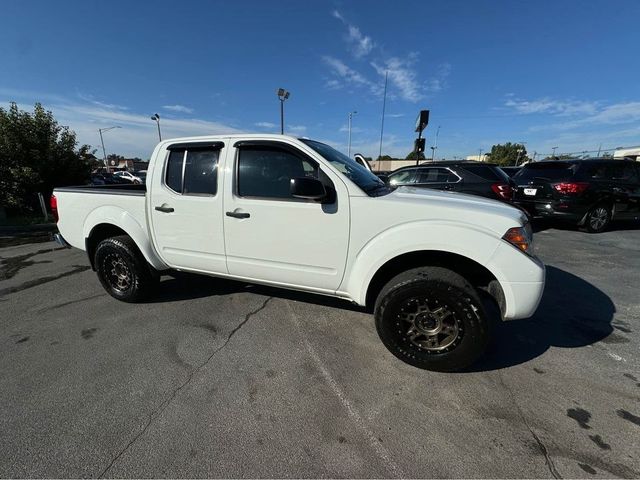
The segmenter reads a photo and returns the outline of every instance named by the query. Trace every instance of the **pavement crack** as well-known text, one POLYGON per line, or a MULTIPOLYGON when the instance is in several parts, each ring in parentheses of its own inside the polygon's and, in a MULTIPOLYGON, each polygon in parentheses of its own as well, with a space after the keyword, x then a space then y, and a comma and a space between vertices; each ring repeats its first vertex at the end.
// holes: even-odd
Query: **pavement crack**
POLYGON ((247 313, 244 318, 228 335, 224 343, 213 351, 206 359, 206 360, 192 370, 187 377, 184 382, 174 389, 172 391, 165 400, 162 401, 157 408, 150 413, 144 426, 111 461, 98 477, 103 479, 118 459, 122 457, 135 442, 144 435, 155 419, 163 413, 180 391, 184 389, 192 380, 196 374, 200 371, 221 351, 225 348, 235 334, 254 316, 261 312, 274 297, 268 297, 261 306, 254 310, 247 313))
POLYGON ((527 420, 510 387, 505 382, 502 376, 498 372, 498 377, 502 386, 508 393, 512 402, 516 408, 523 423, 537 444, 545 459, 546 466, 551 474, 555 479, 561 479, 563 478, 557 469, 546 446, 539 436, 535 432, 527 420))

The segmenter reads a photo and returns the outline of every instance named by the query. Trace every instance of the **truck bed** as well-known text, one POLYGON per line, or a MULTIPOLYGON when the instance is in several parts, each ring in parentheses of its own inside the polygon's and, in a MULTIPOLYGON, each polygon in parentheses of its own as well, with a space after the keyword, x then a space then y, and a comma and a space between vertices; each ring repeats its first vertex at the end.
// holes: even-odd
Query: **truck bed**
POLYGON ((88 185, 80 186, 60 187, 55 189, 55 192, 69 192, 92 193, 105 194, 128 195, 145 195, 147 189, 145 184, 119 184, 117 185, 88 185))
POLYGON ((106 224, 125 225, 143 238, 148 234, 145 211, 146 201, 146 185, 111 185, 62 187, 54 189, 59 217, 58 224, 59 231, 64 232, 65 241, 74 247, 85 250, 85 239, 90 235, 90 230, 97 222, 106 224))

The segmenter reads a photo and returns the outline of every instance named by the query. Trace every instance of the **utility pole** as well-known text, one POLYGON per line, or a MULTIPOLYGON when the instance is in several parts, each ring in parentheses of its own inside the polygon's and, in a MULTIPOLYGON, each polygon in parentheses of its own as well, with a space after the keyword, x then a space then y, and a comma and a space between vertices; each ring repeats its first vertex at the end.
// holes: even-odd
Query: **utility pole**
POLYGON ((103 132, 118 128, 122 128, 119 126, 111 126, 113 127, 104 128, 100 128, 98 129, 99 131, 101 142, 103 153, 103 160, 105 167, 107 173, 109 173, 109 168, 107 160, 106 151, 103 138, 103 132))
POLYGON ((479 152, 478 161, 481 162, 482 162, 482 153, 483 149, 481 148, 480 147, 479 152))
POLYGON ((348 157, 351 158, 351 146, 352 126, 352 116, 358 113, 356 112, 358 111, 351 111, 353 112, 349 112, 348 119, 348 157))
POLYGON ((437 128, 436 134, 435 137, 434 146, 431 147, 432 151, 432 157, 431 161, 433 162, 434 161, 435 153, 438 147, 437 146, 439 131, 441 127, 440 124, 437 128))
POLYGON ((388 74, 388 70, 385 73, 385 81, 383 103, 381 125, 380 141, 379 154, 377 165, 379 170, 382 149, 383 137, 384 122, 385 116, 386 100, 387 88, 388 74))

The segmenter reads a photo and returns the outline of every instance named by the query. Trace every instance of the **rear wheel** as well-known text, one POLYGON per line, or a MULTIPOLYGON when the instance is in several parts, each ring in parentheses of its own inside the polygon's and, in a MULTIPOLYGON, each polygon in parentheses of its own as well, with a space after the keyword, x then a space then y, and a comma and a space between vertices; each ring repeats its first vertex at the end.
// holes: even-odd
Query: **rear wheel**
POLYGON ((452 271, 438 267, 425 267, 407 271, 393 278, 382 290, 377 300, 374 313, 378 334, 389 351, 404 362, 419 368, 437 371, 453 371, 462 369, 474 363, 483 353, 488 341, 488 322, 484 309, 476 291, 464 278, 452 271))
POLYGON ((159 275, 148 264, 131 238, 125 235, 105 239, 99 243, 96 249, 94 264, 101 283, 107 292, 116 299, 127 302, 136 302, 147 296, 159 279, 159 275))
POLYGON ((604 231, 608 226, 612 217, 612 211, 610 207, 604 204, 600 204, 595 206, 588 212, 585 223, 587 230, 592 233, 599 233, 604 231))

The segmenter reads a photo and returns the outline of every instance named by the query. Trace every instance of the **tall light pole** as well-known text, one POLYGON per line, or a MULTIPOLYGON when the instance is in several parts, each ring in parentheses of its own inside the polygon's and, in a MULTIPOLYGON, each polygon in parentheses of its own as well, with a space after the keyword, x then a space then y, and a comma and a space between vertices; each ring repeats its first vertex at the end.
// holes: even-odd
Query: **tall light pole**
POLYGON ((280 107, 281 133, 283 136, 284 132, 284 102, 289 98, 290 94, 291 93, 282 88, 277 89, 277 95, 280 101, 280 107))
POLYGON ((519 163, 521 154, 523 153, 525 148, 524 145, 526 145, 526 142, 521 141, 521 142, 518 144, 522 146, 518 148, 518 154, 516 160, 515 165, 516 167, 519 163))
POLYGON ((113 127, 104 128, 100 128, 99 131, 103 153, 103 159, 107 174, 109 172, 109 168, 108 166, 106 152, 102 133, 117 128, 122 128, 119 126, 111 126, 113 127))
POLYGON ((437 129, 435 137, 434 145, 431 147, 432 151, 432 157, 431 161, 433 162, 434 161, 435 153, 438 147, 437 146, 439 131, 441 127, 442 126, 438 126, 437 129))
POLYGON ((160 141, 162 141, 160 126, 160 118, 159 114, 155 113, 154 115, 150 117, 152 120, 156 121, 157 125, 159 140, 160 141))
POLYGON ((482 153, 483 149, 481 148, 480 147, 479 152, 478 161, 481 162, 482 162, 482 153))
POLYGON ((553 152, 552 154, 552 158, 555 158, 555 152, 558 147, 559 146, 554 146, 556 147, 552 147, 553 152))
POLYGON ((352 126, 352 116, 358 113, 357 111, 353 111, 348 113, 348 156, 350 159, 351 155, 351 146, 352 126))

